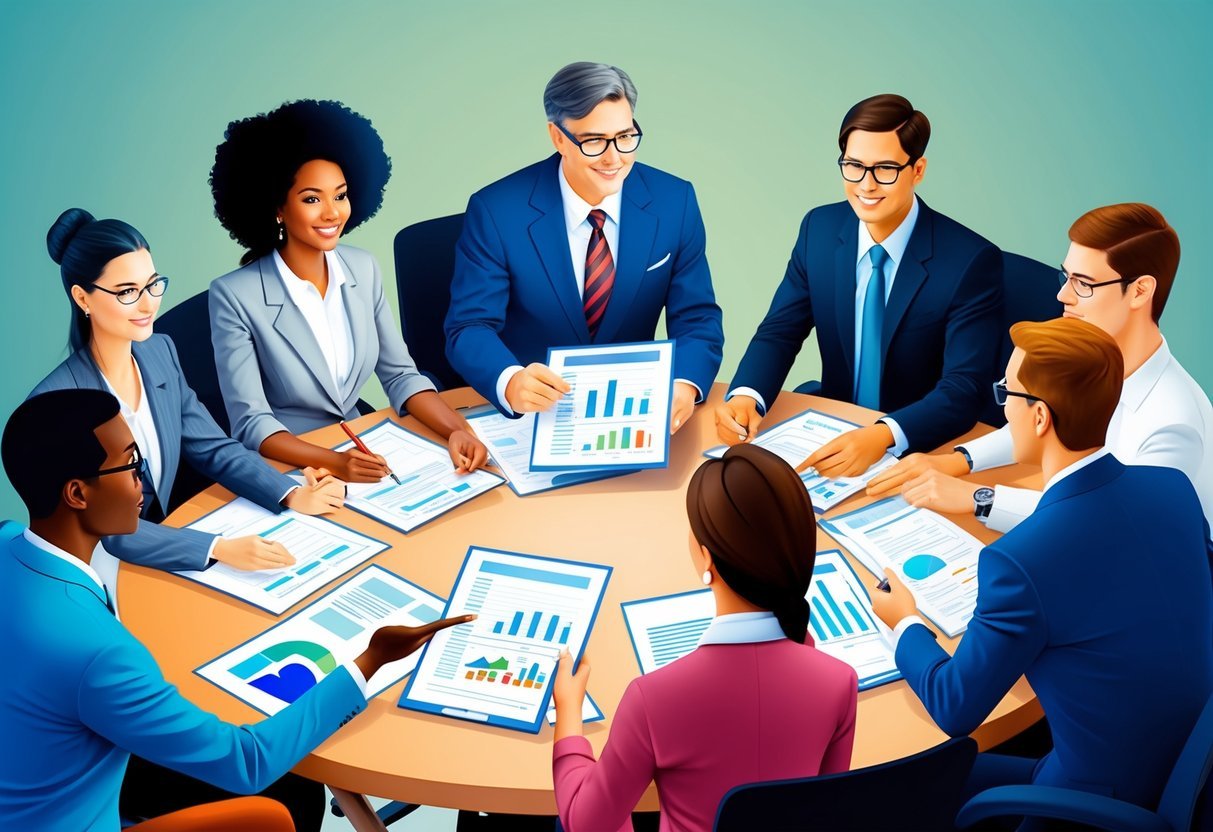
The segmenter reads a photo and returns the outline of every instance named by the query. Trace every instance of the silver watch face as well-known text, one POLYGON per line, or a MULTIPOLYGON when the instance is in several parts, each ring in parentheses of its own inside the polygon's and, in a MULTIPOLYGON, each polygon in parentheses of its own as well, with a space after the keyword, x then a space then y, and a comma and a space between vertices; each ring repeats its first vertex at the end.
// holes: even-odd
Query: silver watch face
POLYGON ((994 499, 995 493, 994 489, 987 487, 978 488, 974 493, 974 499, 976 503, 983 504, 991 503, 994 499))

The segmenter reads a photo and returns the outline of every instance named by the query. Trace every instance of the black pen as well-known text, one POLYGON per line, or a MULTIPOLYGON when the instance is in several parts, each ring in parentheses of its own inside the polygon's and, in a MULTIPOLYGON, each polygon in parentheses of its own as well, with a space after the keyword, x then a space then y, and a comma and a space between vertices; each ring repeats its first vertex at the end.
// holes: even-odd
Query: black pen
POLYGON ((876 589, 887 593, 892 591, 888 579, 884 578, 885 579, 880 580, 876 586, 876 589))

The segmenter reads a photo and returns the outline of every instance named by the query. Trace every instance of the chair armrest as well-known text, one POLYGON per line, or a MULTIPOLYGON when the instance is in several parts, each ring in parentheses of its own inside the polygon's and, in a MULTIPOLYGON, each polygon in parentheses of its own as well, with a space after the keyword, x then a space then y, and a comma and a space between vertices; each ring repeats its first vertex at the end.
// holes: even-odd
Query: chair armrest
POLYGON ((1008 816, 1044 817, 1087 824, 1116 832, 1123 830, 1127 832, 1173 832, 1161 817, 1136 805, 1100 795, 1064 788, 1028 785, 997 787, 983 791, 968 801, 957 814, 956 825, 963 829, 989 817, 1008 816))
POLYGON ((821 395, 822 386, 820 380, 811 380, 803 383, 795 388, 794 392, 799 394, 814 395, 821 395))

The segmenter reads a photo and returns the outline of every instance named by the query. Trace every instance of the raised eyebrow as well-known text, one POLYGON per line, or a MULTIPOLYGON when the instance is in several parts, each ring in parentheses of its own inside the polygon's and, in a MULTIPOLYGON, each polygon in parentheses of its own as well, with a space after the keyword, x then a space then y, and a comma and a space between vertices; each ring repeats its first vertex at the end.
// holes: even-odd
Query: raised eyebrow
MULTIPOLYGON (((323 193, 322 189, 311 187, 305 187, 298 190, 297 194, 312 192, 319 194, 323 193)), ((346 182, 343 182, 334 189, 334 191, 340 191, 348 187, 346 182)))
MULTIPOLYGON (((897 166, 901 166, 908 163, 901 163, 894 160, 886 160, 888 159, 875 162, 870 165, 870 167, 874 167, 884 165, 897 166)), ((843 159, 844 162, 853 162, 860 165, 869 166, 854 157, 844 156, 843 159)))

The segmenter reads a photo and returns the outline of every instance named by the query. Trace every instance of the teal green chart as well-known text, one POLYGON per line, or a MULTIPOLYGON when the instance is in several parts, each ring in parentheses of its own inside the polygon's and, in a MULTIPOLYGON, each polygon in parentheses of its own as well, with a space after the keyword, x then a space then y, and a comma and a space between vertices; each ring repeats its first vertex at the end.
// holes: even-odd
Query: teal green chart
POLYGON ((941 559, 931 554, 918 554, 907 559, 903 566, 903 572, 910 580, 924 580, 937 572, 947 564, 941 559))
POLYGON ((318 683, 319 679, 308 665, 296 661, 281 665, 276 673, 267 673, 256 678, 251 678, 256 674, 275 664, 297 657, 305 659, 319 671, 322 678, 336 669, 337 663, 330 651, 321 645, 306 641, 290 641, 271 645, 229 669, 232 674, 247 681, 253 687, 286 703, 292 703, 318 683))

